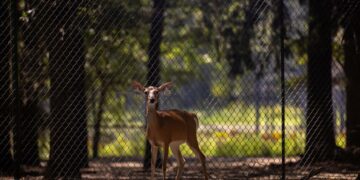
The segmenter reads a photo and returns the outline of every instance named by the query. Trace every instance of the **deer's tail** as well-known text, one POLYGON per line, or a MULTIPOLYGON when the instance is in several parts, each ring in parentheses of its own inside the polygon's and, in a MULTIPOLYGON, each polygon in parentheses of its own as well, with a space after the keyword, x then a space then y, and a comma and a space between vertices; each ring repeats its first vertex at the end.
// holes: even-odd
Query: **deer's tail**
POLYGON ((193 114, 195 123, 196 125, 196 131, 199 127, 199 120, 197 116, 195 115, 197 114, 193 114))

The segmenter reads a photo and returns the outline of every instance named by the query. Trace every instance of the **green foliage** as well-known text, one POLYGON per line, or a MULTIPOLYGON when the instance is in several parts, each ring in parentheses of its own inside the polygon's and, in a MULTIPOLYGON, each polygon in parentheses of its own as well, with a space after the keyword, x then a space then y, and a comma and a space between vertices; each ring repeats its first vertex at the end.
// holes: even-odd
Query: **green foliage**
POLYGON ((144 134, 146 134, 142 131, 136 130, 128 130, 127 133, 120 132, 115 129, 115 131, 105 131, 108 133, 113 133, 113 134, 116 138, 111 142, 110 143, 100 144, 100 153, 99 151, 100 156, 107 157, 111 157, 115 156, 120 157, 125 157, 129 156, 140 157, 144 155, 145 149, 144 144, 145 146, 145 138, 144 134))
POLYGON ((287 41, 287 43, 289 46, 291 52, 294 57, 295 62, 299 65, 306 65, 308 61, 307 52, 307 41, 306 37, 300 37, 302 38, 295 39, 291 39, 287 41))
POLYGON ((225 80, 220 82, 220 80, 213 83, 211 91, 212 95, 216 97, 226 97, 229 93, 230 89, 229 87, 229 83, 225 78, 225 80))

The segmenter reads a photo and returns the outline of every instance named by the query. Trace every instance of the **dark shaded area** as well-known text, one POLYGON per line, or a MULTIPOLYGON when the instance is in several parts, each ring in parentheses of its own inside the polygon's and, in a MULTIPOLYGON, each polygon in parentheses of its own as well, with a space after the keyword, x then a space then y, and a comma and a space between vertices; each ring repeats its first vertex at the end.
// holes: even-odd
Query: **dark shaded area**
MULTIPOLYGON (((225 162, 233 165, 230 167, 225 167, 214 164, 209 165, 209 177, 212 179, 280 179, 281 175, 280 159, 276 158, 246 158, 235 161, 233 159, 225 158, 212 158, 208 161, 215 162, 225 162)), ((81 171, 81 177, 84 179, 127 179, 130 177, 132 179, 146 179, 150 177, 150 172, 144 171, 141 167, 141 159, 132 158, 119 160, 114 158, 108 159, 104 158, 99 160, 90 161, 89 166, 81 171), (110 174, 103 170, 106 169, 111 172, 110 174)), ((356 179, 359 175, 360 167, 350 164, 329 161, 321 163, 317 163, 307 168, 302 168, 296 163, 291 162, 287 163, 288 170, 287 177, 289 179, 330 179, 334 178, 339 180, 344 179, 356 179)), ((199 172, 200 166, 194 158, 187 158, 182 179, 202 179, 202 174, 199 172)), ((29 176, 26 177, 29 179, 42 179, 42 175, 44 170, 43 166, 36 168, 25 168, 24 170, 29 176)), ((170 159, 169 161, 167 174, 169 179, 174 179, 176 174, 175 159, 170 159)), ((161 172, 157 171, 156 176, 158 179, 162 177, 161 172)), ((6 179, 3 177, 0 176, 0 178, 6 179)))
POLYGON ((11 49, 12 49, 10 41, 11 41, 10 14, 10 0, 4 0, 0 2, 0 40, 0 101, 0 173, 10 173, 13 164, 13 160, 11 152, 10 140, 11 120, 11 104, 10 75, 11 49))
POLYGON ((51 110, 50 115, 52 119, 50 126, 50 156, 49 163, 46 174, 46 178, 52 179, 58 177, 75 178, 80 176, 80 169, 88 165, 87 134, 87 121, 85 90, 85 71, 84 67, 85 63, 83 28, 79 22, 77 11, 81 1, 59 1, 52 9, 56 15, 54 21, 55 22, 51 27, 51 37, 48 42, 49 52, 49 73, 51 85, 50 90, 50 94, 51 110))
POLYGON ((332 159, 335 148, 335 139, 333 119, 332 94, 332 78, 331 73, 332 51, 332 29, 331 18, 333 6, 331 2, 326 1, 309 0, 309 27, 308 60, 308 88, 306 122, 306 147, 304 156, 302 160, 305 164, 332 159))
MULTIPOLYGON (((345 62, 344 67, 347 78, 346 93, 347 94, 346 111, 347 118, 346 125, 346 142, 347 142, 346 146, 347 150, 351 152, 355 157, 351 160, 357 163, 360 163, 360 92, 360 40, 360 24, 359 20, 360 16, 360 7, 357 7, 351 15, 348 22, 343 24, 345 29, 344 36, 344 48, 345 62)), ((349 6, 349 4, 346 5, 349 6)))

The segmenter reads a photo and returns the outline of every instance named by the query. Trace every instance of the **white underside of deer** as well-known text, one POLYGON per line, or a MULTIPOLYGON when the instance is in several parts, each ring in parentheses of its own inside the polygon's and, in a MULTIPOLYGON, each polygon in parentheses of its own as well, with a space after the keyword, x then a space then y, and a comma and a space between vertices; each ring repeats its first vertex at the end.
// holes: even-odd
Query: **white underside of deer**
POLYGON ((178 167, 176 179, 180 179, 183 171, 185 161, 182 156, 179 148, 181 144, 186 143, 194 153, 201 163, 205 179, 209 179, 206 171, 205 156, 200 150, 197 138, 198 119, 195 114, 180 110, 175 109, 158 111, 158 101, 159 93, 164 90, 170 88, 171 83, 166 83, 157 88, 152 86, 146 88, 137 82, 133 82, 133 87, 139 91, 143 91, 146 95, 146 117, 147 123, 146 132, 146 136, 151 145, 151 150, 152 154, 151 159, 151 178, 155 179, 155 165, 157 157, 157 152, 159 147, 163 147, 163 179, 166 179, 166 164, 168 157, 168 151, 170 146, 172 152, 176 159, 178 167))

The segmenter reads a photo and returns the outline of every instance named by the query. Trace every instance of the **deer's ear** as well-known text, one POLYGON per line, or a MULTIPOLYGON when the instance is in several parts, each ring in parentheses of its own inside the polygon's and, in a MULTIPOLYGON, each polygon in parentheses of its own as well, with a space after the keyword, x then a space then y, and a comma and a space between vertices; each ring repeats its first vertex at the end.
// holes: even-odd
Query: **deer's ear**
POLYGON ((132 84, 132 86, 135 91, 142 92, 145 90, 145 87, 140 83, 136 81, 133 81, 132 84))
POLYGON ((160 87, 159 85, 159 90, 162 91, 166 90, 170 90, 170 89, 172 86, 172 82, 165 82, 167 83, 163 83, 160 87))

